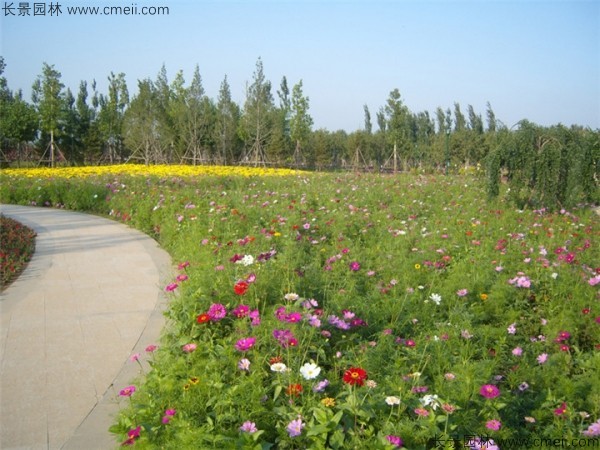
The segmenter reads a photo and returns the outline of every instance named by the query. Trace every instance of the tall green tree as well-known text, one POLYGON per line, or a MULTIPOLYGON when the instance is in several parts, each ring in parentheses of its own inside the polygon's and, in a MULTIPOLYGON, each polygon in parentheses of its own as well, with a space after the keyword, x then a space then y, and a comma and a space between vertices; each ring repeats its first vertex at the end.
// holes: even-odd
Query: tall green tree
POLYGON ((216 138, 216 153, 217 161, 223 164, 232 164, 241 158, 241 146, 242 142, 238 134, 238 129, 241 113, 238 105, 232 99, 230 88, 226 75, 221 83, 217 100, 215 132, 216 138))
POLYGON ((124 132, 123 127, 125 110, 129 104, 129 93, 124 73, 114 74, 112 71, 108 79, 108 95, 100 95, 97 99, 99 109, 97 121, 98 130, 103 144, 103 157, 107 162, 112 163, 122 160, 125 157, 124 152, 124 132))
POLYGON ((244 161, 255 166, 264 165, 267 159, 265 150, 268 145, 270 139, 273 131, 273 97, 271 91, 271 83, 265 77, 263 65, 261 58, 258 58, 253 76, 253 80, 246 90, 246 98, 244 106, 242 129, 242 134, 246 147, 246 151, 244 161))
POLYGON ((303 83, 301 79, 293 88, 291 103, 291 113, 290 126, 291 138, 295 143, 294 160, 295 164, 301 162, 301 153, 303 149, 308 141, 313 123, 313 120, 309 113, 309 97, 304 95, 303 90, 303 83))
POLYGON ((140 160, 147 165, 153 163, 167 163, 167 153, 165 147, 168 143, 161 134, 162 130, 159 113, 161 107, 157 105, 158 97, 153 82, 148 79, 138 81, 138 93, 133 97, 124 117, 124 140, 126 145, 132 152, 130 158, 140 160))
MULTIPOLYGON (((61 81, 61 73, 56 70, 53 65, 43 63, 42 74, 37 77, 32 87, 32 99, 38 113, 40 120, 40 127, 42 132, 49 136, 49 142, 48 146, 50 163, 54 167, 56 158, 55 154, 57 150, 55 140, 61 135, 63 126, 61 119, 64 113, 65 103, 65 96, 63 91, 64 85, 61 81)), ((46 139, 42 139, 43 144, 46 139)))
POLYGON ((20 163, 22 156, 23 145, 34 140, 38 130, 38 117, 34 107, 23 100, 21 91, 14 93, 8 88, 8 84, 6 79, 3 75, 6 65, 3 57, 0 56, 0 142, 1 160, 16 160, 20 163))

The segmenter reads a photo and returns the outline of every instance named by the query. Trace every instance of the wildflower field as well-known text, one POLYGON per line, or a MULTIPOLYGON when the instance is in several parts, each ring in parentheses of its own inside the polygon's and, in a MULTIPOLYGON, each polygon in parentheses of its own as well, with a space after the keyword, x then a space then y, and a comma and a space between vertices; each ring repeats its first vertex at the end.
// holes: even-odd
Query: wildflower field
POLYGON ((148 342, 145 355, 131 355, 131 364, 140 364, 140 377, 117 391, 123 409, 111 429, 118 443, 138 448, 317 449, 527 448, 536 439, 559 439, 582 448, 600 446, 600 255, 598 217, 587 204, 571 210, 518 210, 501 195, 487 201, 484 182, 473 175, 416 175, 328 174, 220 168, 218 172, 190 174, 175 167, 157 169, 138 167, 134 175, 127 170, 79 176, 74 168, 64 177, 58 172, 1 171, 0 202, 70 208, 113 217, 156 238, 176 262, 172 282, 164 287, 169 298, 168 322, 160 342, 148 342))

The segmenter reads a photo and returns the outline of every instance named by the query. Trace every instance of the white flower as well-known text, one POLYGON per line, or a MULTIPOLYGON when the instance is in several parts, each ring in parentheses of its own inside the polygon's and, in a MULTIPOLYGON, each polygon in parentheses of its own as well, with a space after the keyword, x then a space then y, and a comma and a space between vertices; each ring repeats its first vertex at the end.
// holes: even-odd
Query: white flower
POLYGON ((236 262, 244 266, 248 266, 253 264, 254 262, 254 257, 251 255, 244 255, 242 259, 236 262))
POLYGON ((440 305, 442 298, 439 294, 435 293, 432 293, 430 297, 429 297, 431 301, 435 303, 436 305, 440 305))
POLYGON ((287 366, 283 363, 275 363, 270 366, 271 371, 281 373, 285 372, 288 370, 287 366))
POLYGON ((399 405, 401 401, 400 398, 399 398, 395 396, 387 396, 385 400, 386 404, 387 404, 390 406, 399 405))
POLYGON ((558 275, 559 274, 555 272, 554 273, 553 272, 551 276, 553 279, 557 279, 558 275))
POLYGON ((299 297, 299 295, 295 293, 289 293, 284 295, 285 300, 290 301, 296 301, 299 297))
POLYGON ((304 379, 308 380, 316 378, 320 373, 321 369, 316 364, 312 363, 305 363, 299 370, 304 379))
POLYGON ((440 404, 440 402, 437 395, 433 395, 429 394, 421 398, 420 401, 423 406, 431 406, 435 410, 440 404))

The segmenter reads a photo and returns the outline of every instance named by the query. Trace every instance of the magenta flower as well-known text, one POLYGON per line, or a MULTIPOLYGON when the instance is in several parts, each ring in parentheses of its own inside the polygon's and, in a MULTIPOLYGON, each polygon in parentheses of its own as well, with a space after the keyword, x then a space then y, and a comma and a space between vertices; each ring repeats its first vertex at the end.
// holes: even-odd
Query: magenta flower
POLYGON ((219 321, 225 317, 227 313, 226 309, 225 309, 224 305, 223 305, 219 303, 216 303, 211 305, 207 313, 210 319, 214 322, 219 321))
POLYGON ((485 425, 487 429, 497 431, 500 429, 502 424, 501 423, 499 420, 494 419, 486 422, 486 425, 485 425))
POLYGON ((188 278, 189 277, 185 274, 179 274, 176 278, 177 281, 180 282, 186 281, 188 278))
POLYGON ((298 418, 290 422, 287 427, 287 431, 290 437, 296 437, 301 435, 302 431, 306 424, 302 422, 302 417, 298 415, 298 418))
POLYGON ((354 261, 349 264, 350 271, 356 271, 360 270, 360 263, 356 261, 354 261))
POLYGON ((561 416, 567 413, 567 406, 566 402, 562 402, 561 406, 560 407, 555 409, 553 413, 557 416, 561 416))
POLYGON ((176 414, 176 410, 174 409, 167 409, 162 419, 162 423, 164 424, 168 424, 173 416, 176 414))
POLYGON ((131 397, 132 394, 136 391, 136 387, 132 385, 124 388, 119 392, 119 395, 125 397, 131 397))
POLYGON ((231 312, 235 317, 240 318, 246 317, 249 313, 249 306, 242 304, 238 306, 231 312))
POLYGON ((249 338, 244 338, 237 341, 235 345, 235 347, 238 351, 243 352, 247 351, 252 348, 255 344, 256 342, 256 338, 254 337, 247 337, 249 338))
POLYGON ((148 345, 145 349, 146 352, 151 353, 155 351, 158 347, 157 345, 151 344, 152 345, 148 345))
POLYGON ((482 386, 480 390, 480 394, 484 397, 488 399, 492 399, 497 397, 500 395, 500 391, 497 387, 497 386, 489 384, 487 384, 482 386))
POLYGON ((388 442, 396 447, 400 448, 403 446, 403 442, 401 438, 399 436, 389 435, 385 437, 386 438, 388 442))
POLYGON ((176 288, 177 290, 178 285, 175 283, 170 283, 165 287, 165 291, 168 292, 173 292, 176 288))

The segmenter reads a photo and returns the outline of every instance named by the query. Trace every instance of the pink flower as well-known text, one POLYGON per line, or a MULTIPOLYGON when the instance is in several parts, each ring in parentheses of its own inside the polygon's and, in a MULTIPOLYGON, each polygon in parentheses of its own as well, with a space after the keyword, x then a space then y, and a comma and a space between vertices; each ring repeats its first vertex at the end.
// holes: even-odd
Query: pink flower
POLYGON ((249 421, 245 421, 240 427, 240 431, 243 432, 251 434, 256 432, 258 431, 254 422, 249 421))
POLYGON ((356 261, 354 261, 349 264, 350 271, 356 271, 360 270, 360 263, 356 261))
POLYGON ((588 284, 591 286, 594 286, 600 283, 600 275, 596 275, 588 280, 588 284))
POLYGON ((152 345, 148 345, 145 349, 146 352, 151 353, 155 351, 158 347, 157 345, 151 344, 152 345))
POLYGON ((494 419, 486 422, 486 428, 492 430, 496 431, 500 429, 501 427, 501 422, 498 420, 494 419))
POLYGON ((132 385, 130 386, 128 386, 122 389, 119 393, 120 396, 129 397, 136 391, 136 387, 132 385))
POLYGON ((539 364, 543 364, 547 361, 548 355, 547 353, 541 353, 536 359, 539 364))
POLYGON ((521 356, 523 351, 521 347, 517 347, 512 350, 512 354, 515 356, 521 356))
POLYGON ((480 390, 480 394, 484 397, 488 399, 492 399, 497 397, 500 395, 500 391, 495 385, 487 384, 482 386, 480 390))
POLYGON ((238 351, 243 352, 247 351, 252 348, 255 344, 256 342, 256 338, 254 337, 247 337, 249 338, 244 338, 237 341, 235 345, 235 347, 238 351))
POLYGON ((139 352, 134 354, 130 356, 130 361, 134 362, 139 360, 140 356, 139 352))
POLYGON ((190 353, 196 350, 197 346, 195 343, 190 343, 183 345, 182 350, 186 353, 190 353))
POLYGON ((510 334, 514 335, 516 332, 516 325, 517 324, 513 323, 507 328, 507 332, 510 334))
POLYGON ((459 297, 463 297, 469 294, 467 289, 461 289, 456 292, 456 293, 459 297))
POLYGON ((173 292, 176 288, 177 290, 178 285, 175 283, 170 283, 165 287, 165 291, 168 292, 173 292))
POLYGON ((189 277, 185 274, 179 274, 176 278, 177 281, 179 282, 186 281, 188 278, 189 277))
POLYGON ((429 416, 429 411, 424 408, 420 407, 414 409, 415 414, 416 414, 420 417, 425 417, 429 416))

